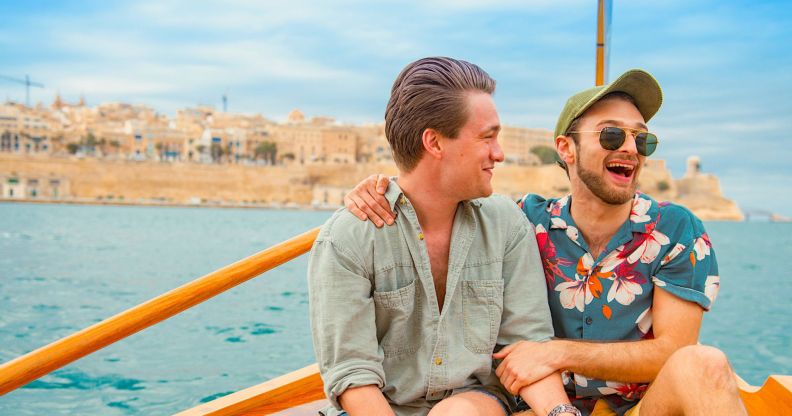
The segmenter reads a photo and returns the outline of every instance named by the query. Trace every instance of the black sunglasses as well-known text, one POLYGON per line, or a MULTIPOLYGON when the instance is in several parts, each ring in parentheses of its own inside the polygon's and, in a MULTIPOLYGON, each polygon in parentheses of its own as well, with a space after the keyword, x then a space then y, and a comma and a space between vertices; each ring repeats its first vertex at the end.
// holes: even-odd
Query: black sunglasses
POLYGON ((616 150, 620 148, 625 141, 628 130, 635 133, 635 139, 637 152, 643 156, 649 156, 656 150, 659 140, 655 134, 640 130, 623 127, 606 127, 599 131, 572 131, 567 133, 600 133, 600 145, 607 150, 616 150))

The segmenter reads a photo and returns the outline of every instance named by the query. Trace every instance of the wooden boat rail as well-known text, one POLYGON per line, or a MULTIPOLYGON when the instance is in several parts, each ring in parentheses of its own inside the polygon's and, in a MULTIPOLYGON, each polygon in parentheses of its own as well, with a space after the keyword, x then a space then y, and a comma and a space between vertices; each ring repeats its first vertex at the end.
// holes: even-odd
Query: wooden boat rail
POLYGON ((41 377, 74 361, 188 309, 307 252, 312 245, 319 231, 318 227, 293 238, 224 267, 114 316, 24 355, 0 365, 0 396, 41 377))
MULTIPOLYGON (((91 353, 173 316, 301 255, 310 249, 320 230, 316 228, 215 271, 105 320, 17 358, 0 365, 0 396, 5 394, 91 353)), ((315 415, 317 409, 326 402, 317 364, 313 364, 288 374, 181 412, 178 416, 211 415, 215 416, 276 414, 281 415, 315 415)), ((751 386, 739 378, 740 393, 750 415, 792 415, 792 376, 770 376, 762 388, 751 386)))

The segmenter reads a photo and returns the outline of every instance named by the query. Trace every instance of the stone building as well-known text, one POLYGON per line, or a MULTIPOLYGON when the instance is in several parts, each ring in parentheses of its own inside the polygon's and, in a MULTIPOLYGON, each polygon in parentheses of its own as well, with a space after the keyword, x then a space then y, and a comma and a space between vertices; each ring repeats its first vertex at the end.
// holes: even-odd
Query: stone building
POLYGON ((315 185, 312 189, 312 205, 315 207, 339 207, 343 205, 343 197, 349 192, 351 188, 343 187, 319 185, 315 185))
POLYGON ((47 176, 31 176, 19 175, 13 173, 5 175, 0 174, 0 197, 7 199, 35 199, 56 200, 70 197, 71 193, 70 180, 51 174, 47 176))
POLYGON ((384 123, 378 124, 372 124, 356 126, 353 127, 358 136, 357 145, 357 161, 363 163, 392 162, 392 156, 389 144, 386 138, 384 130, 384 123))
POLYGON ((272 140, 277 146, 279 158, 287 163, 293 162, 302 165, 306 164, 325 163, 350 164, 357 161, 358 142, 359 136, 354 126, 345 126, 334 124, 334 119, 327 117, 319 117, 306 121, 303 113, 295 109, 289 114, 288 123, 272 127, 271 136, 272 140))
POLYGON ((676 181, 677 195, 676 201, 695 212, 700 217, 711 220, 731 220, 740 221, 744 220, 744 215, 735 202, 723 197, 719 181, 715 175, 701 172, 701 159, 697 156, 690 156, 687 160, 687 168, 684 176, 676 181))
POLYGON ((23 154, 50 154, 52 150, 52 139, 56 131, 56 122, 41 108, 29 108, 19 104, 2 104, 0 108, 0 152, 23 154))
POLYGON ((126 141, 123 148, 128 149, 127 158, 134 160, 176 161, 182 159, 184 146, 187 138, 184 132, 174 128, 173 124, 166 119, 161 117, 156 118, 127 120, 124 125, 124 137, 126 141))

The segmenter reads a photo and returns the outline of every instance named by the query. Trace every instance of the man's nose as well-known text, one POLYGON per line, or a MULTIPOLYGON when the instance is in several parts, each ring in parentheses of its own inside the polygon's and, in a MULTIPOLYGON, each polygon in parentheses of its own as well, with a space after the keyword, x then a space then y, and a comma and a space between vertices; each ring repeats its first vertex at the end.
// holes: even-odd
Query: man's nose
POLYGON ((636 143, 638 132, 634 130, 625 129, 625 139, 623 145, 617 150, 633 154, 638 154, 637 148, 637 144, 636 143))
POLYGON ((495 140, 490 150, 491 155, 490 156, 493 161, 498 162, 502 162, 505 160, 505 156, 501 146, 497 140, 495 140))

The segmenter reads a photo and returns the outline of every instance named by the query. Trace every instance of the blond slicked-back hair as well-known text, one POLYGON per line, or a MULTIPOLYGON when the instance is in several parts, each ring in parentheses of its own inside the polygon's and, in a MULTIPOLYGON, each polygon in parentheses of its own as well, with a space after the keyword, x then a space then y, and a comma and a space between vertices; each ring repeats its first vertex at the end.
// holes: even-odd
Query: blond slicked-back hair
POLYGON ((406 66, 394 82, 385 115, 385 132, 397 166, 405 172, 411 171, 417 164, 423 154, 422 135, 425 129, 432 129, 449 138, 456 138, 462 126, 466 123, 468 116, 466 93, 474 92, 494 93, 496 83, 482 68, 468 62, 445 57, 430 57, 418 60, 406 66))

